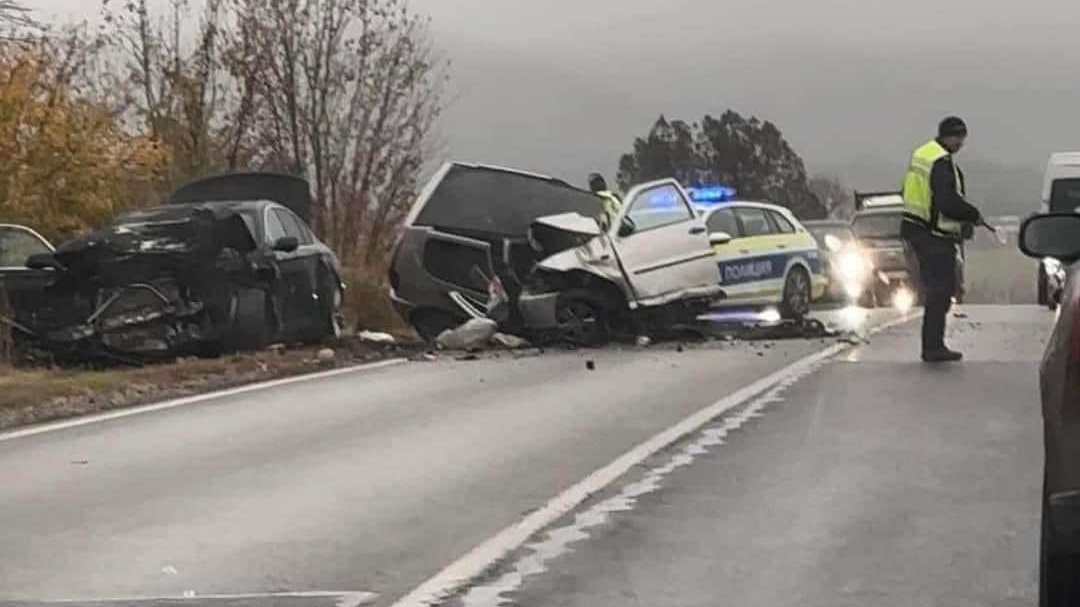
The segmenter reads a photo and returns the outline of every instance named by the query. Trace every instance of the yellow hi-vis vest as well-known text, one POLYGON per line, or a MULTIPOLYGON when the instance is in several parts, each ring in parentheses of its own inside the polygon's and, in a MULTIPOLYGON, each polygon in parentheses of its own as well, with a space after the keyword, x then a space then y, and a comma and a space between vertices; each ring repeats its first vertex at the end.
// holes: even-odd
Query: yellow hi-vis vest
MULTIPOLYGON (((948 151, 934 139, 916 150, 913 154, 910 166, 905 178, 903 190, 904 207, 904 219, 925 226, 935 235, 960 240, 962 236, 962 223, 944 216, 938 212, 934 204, 931 186, 931 174, 934 164, 940 159, 949 155, 948 151)), ((954 161, 953 166, 957 188, 961 196, 965 195, 963 182, 954 161)))
POLYGON ((602 198, 602 205, 604 213, 607 217, 609 222, 614 220, 614 219, 618 214, 622 205, 621 200, 612 192, 608 190, 604 190, 602 191, 596 192, 596 195, 602 198))

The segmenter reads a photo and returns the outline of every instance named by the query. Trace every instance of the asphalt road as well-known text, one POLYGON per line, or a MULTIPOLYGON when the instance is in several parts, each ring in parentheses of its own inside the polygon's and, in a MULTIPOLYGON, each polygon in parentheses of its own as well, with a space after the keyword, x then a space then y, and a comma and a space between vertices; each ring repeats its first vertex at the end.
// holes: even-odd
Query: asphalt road
MULTIPOLYGON (((192 596, 236 604, 325 605, 329 593, 390 604, 466 552, 635 446, 715 401, 832 343, 816 340, 629 349, 418 363, 308 382, 0 442, 0 603, 128 598, 192 596)), ((508 594, 523 604, 622 605, 636 596, 642 605, 716 604, 717 595, 759 604, 1011 604, 972 602, 903 602, 894 591, 929 597, 937 588, 1008 587, 1020 601, 1031 598, 1040 458, 1033 368, 1049 318, 1043 310, 978 309, 970 326, 957 322, 957 343, 977 356, 949 372, 924 369, 914 361, 914 325, 881 336, 803 378, 752 416, 720 447, 678 470, 658 490, 596 529, 570 556, 557 555, 508 594), (841 580, 855 593, 836 603, 841 580), (880 564, 888 579, 874 578, 880 564)))
POLYGON ((774 607, 1031 606, 1037 604, 1037 560, 1042 454, 1036 371, 1052 316, 1038 308, 967 307, 968 319, 952 319, 952 344, 969 354, 963 365, 932 367, 914 362, 917 323, 878 335, 870 345, 853 349, 790 386, 718 422, 677 449, 651 459, 637 477, 613 488, 555 527, 457 603, 473 607, 503 603, 527 606, 679 606, 749 605, 774 607))

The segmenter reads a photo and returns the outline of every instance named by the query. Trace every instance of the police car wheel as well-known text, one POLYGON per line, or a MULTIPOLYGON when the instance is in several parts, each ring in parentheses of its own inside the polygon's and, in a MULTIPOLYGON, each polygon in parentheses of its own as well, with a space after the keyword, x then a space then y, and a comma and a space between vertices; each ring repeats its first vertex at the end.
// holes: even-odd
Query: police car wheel
POLYGON ((809 277, 803 268, 794 268, 786 276, 780 309, 781 316, 786 319, 800 319, 810 312, 811 287, 809 277))

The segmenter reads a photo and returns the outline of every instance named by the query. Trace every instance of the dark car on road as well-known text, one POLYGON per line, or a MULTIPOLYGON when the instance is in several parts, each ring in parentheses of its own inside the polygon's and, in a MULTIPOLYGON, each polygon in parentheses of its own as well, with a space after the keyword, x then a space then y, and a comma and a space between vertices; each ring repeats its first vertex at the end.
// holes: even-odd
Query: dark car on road
POLYGON ((1040 607, 1060 607, 1080 605, 1080 274, 1080 239, 1080 215, 1070 213, 1038 215, 1028 219, 1021 228, 1020 248, 1026 254, 1037 259, 1052 257, 1072 266, 1068 271, 1057 319, 1040 367, 1040 387, 1044 425, 1045 462, 1042 501, 1042 523, 1040 593, 1040 607))
POLYGON ((210 178, 189 185, 175 193, 165 205, 124 213, 103 228, 61 244, 56 250, 30 256, 25 265, 34 276, 8 288, 19 338, 32 346, 65 356, 84 358, 97 355, 134 358, 185 353, 215 353, 225 350, 259 348, 275 341, 313 341, 340 334, 343 291, 340 265, 336 255, 313 235, 305 220, 309 207, 308 183, 286 175, 242 174, 210 178))
POLYGON ((839 302, 858 299, 863 293, 866 285, 870 278, 873 267, 871 258, 860 246, 850 222, 841 220, 803 221, 803 224, 815 238, 822 256, 823 264, 822 270, 829 280, 826 296, 827 301, 839 302))
POLYGON ((876 305, 892 305, 894 296, 899 293, 913 293, 916 289, 916 277, 912 255, 907 250, 900 234, 903 211, 901 206, 890 205, 876 208, 868 207, 856 213, 851 224, 860 246, 866 253, 874 269, 873 277, 867 283, 862 299, 865 303, 876 303, 876 305))

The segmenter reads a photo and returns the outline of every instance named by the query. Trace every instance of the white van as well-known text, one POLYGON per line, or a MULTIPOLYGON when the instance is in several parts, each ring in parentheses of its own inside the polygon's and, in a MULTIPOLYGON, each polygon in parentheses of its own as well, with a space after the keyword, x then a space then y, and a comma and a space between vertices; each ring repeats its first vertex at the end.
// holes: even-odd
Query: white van
MULTIPOLYGON (((1040 204, 1039 213, 1059 213, 1080 212, 1080 152, 1060 152, 1051 155, 1045 172, 1040 204)), ((1047 276, 1047 263, 1039 264, 1037 283, 1039 305, 1053 306, 1056 290, 1060 290, 1060 284, 1048 285, 1047 276)))
POLYGON ((1080 207, 1080 152, 1065 152, 1052 154, 1049 160, 1044 177, 1040 212, 1047 213, 1076 212, 1080 207))

